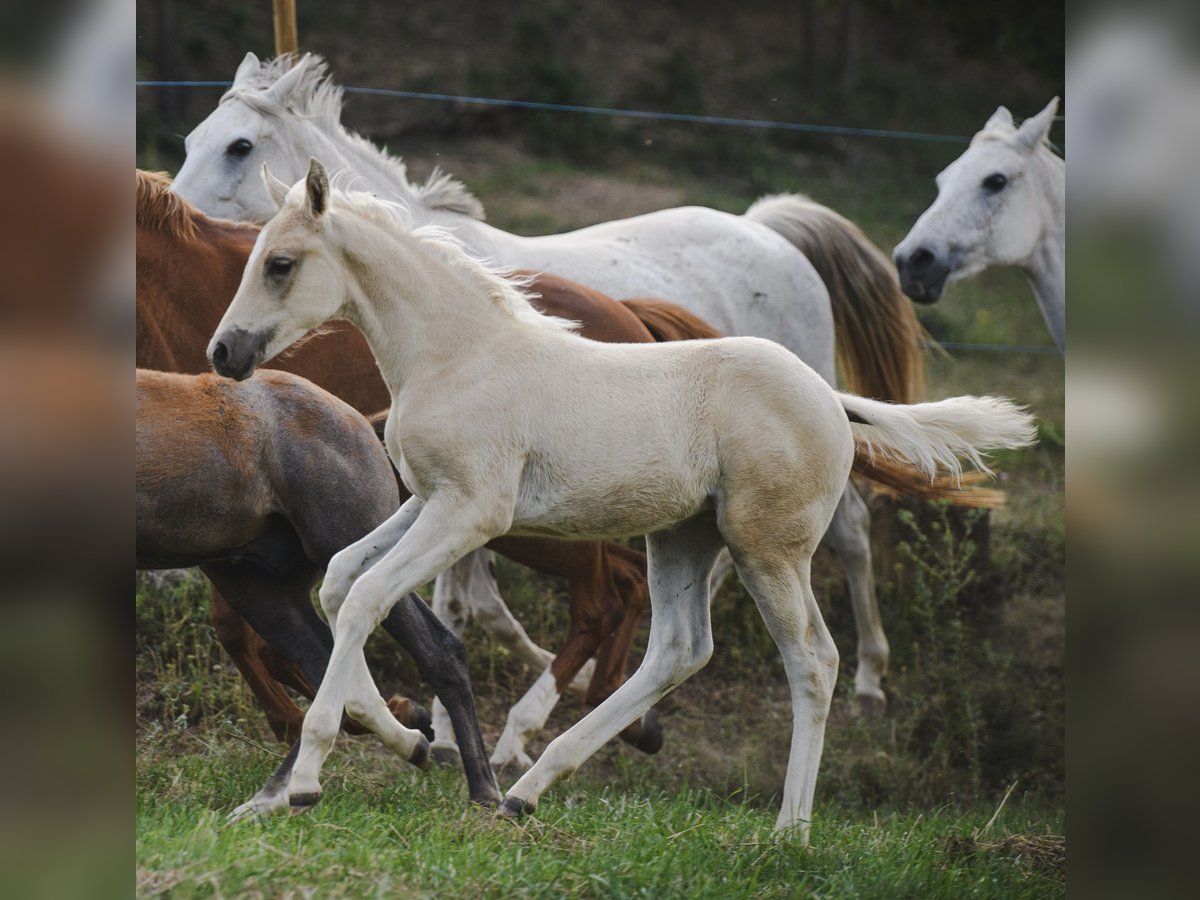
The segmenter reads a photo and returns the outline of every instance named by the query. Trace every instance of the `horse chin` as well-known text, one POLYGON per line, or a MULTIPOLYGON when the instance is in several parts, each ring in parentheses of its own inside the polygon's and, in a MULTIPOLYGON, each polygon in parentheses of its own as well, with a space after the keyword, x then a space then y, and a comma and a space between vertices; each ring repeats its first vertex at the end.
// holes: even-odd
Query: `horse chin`
POLYGON ((940 273, 933 278, 925 277, 919 279, 908 277, 901 279, 901 287, 904 294, 913 302, 925 305, 933 304, 939 300, 944 290, 948 273, 940 273))

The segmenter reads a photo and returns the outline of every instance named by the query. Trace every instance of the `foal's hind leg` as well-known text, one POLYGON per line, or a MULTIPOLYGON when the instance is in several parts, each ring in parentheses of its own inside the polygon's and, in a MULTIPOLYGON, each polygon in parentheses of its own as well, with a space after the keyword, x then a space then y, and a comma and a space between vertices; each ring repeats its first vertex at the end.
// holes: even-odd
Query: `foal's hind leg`
POLYGON ((856 623, 858 643, 855 682, 856 695, 864 712, 880 711, 887 702, 881 686, 882 677, 886 674, 889 658, 889 646, 883 627, 877 602, 871 552, 869 510, 854 484, 848 481, 837 507, 827 534, 841 561, 846 574, 856 623))
POLYGON ((808 840, 813 801, 827 718, 837 676, 838 652, 826 627, 812 591, 810 575, 811 547, 798 554, 800 560, 774 559, 767 565, 762 559, 739 557, 738 575, 754 598, 764 620, 782 655, 791 693, 793 720, 793 734, 781 811, 775 824, 778 831, 798 824, 805 845, 808 840))
POLYGON ((713 646, 709 613, 707 578, 722 542, 713 513, 707 512, 674 528, 647 537, 652 616, 648 649, 641 666, 620 688, 573 727, 552 742, 532 768, 509 791, 500 811, 511 816, 534 810, 541 795, 552 783, 570 774, 630 722, 639 717, 670 690, 702 667, 710 658, 713 646))

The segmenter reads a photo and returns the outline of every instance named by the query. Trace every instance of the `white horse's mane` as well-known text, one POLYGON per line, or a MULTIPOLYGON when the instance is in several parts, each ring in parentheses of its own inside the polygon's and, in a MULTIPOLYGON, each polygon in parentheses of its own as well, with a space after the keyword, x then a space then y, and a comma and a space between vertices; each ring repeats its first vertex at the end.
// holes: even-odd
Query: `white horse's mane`
MULTIPOLYGON (((387 230, 409 235, 454 271, 479 287, 498 306, 519 321, 556 331, 576 332, 581 324, 562 318, 543 314, 531 304, 530 298, 538 295, 531 288, 533 276, 516 275, 511 268, 497 266, 490 261, 475 257, 468 252, 461 240, 444 228, 432 225, 415 226, 409 202, 385 200, 374 194, 337 188, 333 190, 331 208, 348 211, 387 230)), ((442 173, 435 172, 430 181, 442 173)))
POLYGON ((423 185, 414 185, 407 178, 406 166, 402 159, 392 156, 369 140, 343 126, 341 122, 344 100, 344 89, 332 81, 326 61, 319 55, 309 54, 301 61, 304 67, 298 83, 292 93, 293 102, 287 107, 280 105, 267 90, 298 64, 289 53, 264 62, 240 79, 222 96, 220 103, 238 99, 260 114, 281 119, 288 113, 308 118, 328 136, 346 141, 359 153, 369 155, 393 174, 396 183, 401 186, 407 202, 424 208, 462 214, 481 220, 486 216, 481 203, 461 182, 436 167, 423 185))

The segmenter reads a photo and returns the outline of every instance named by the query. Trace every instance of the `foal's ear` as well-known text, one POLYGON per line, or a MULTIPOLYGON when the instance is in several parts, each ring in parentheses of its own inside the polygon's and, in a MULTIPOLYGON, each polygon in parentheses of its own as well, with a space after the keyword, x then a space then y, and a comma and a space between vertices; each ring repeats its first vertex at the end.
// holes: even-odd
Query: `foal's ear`
POLYGON ((309 214, 314 221, 318 219, 327 211, 330 188, 327 173, 321 162, 315 158, 310 158, 310 166, 306 181, 306 189, 309 214))
POLYGON ((1054 97, 1046 107, 1035 116, 1025 121, 1018 131, 1016 137, 1019 143, 1031 150, 1039 146, 1047 137, 1052 126, 1059 102, 1059 97, 1054 97))
POLYGON ((268 195, 278 210, 284 203, 290 187, 273 175, 265 161, 262 167, 262 179, 268 195))
POLYGON ((1011 113, 1005 106, 1000 105, 984 126, 984 131, 1007 127, 1011 129, 1015 127, 1013 118, 1011 113))
POLYGON ((233 81, 234 86, 241 84, 253 74, 258 72, 261 68, 261 64, 259 59, 254 52, 247 52, 236 72, 233 81))

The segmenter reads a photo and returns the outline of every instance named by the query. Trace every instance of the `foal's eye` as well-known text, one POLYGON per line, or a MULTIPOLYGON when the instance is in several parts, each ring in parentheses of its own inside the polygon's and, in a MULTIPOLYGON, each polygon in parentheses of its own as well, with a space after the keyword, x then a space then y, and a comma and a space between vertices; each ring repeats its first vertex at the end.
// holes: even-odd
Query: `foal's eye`
POLYGON ((239 138, 231 143, 227 148, 227 155, 237 158, 244 158, 249 155, 254 146, 247 138, 239 138))
POLYGON ((1000 173, 993 173, 982 180, 982 187, 986 190, 992 193, 996 193, 1003 189, 1007 184, 1008 180, 1006 176, 1000 173))
POLYGON ((274 277, 281 277, 285 276, 291 272, 294 266, 294 260, 284 257, 275 257, 268 261, 267 266, 267 274, 274 277))

